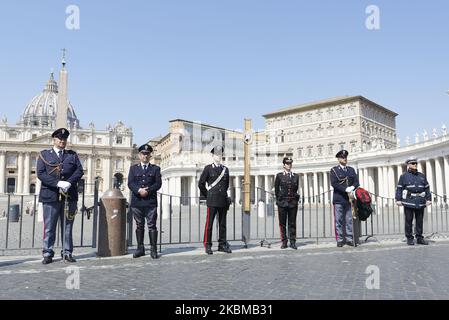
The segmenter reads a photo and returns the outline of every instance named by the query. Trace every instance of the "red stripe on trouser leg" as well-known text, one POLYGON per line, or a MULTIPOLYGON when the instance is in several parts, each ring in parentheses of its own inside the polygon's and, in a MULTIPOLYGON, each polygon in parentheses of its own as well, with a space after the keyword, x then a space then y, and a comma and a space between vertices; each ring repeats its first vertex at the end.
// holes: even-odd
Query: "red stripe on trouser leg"
POLYGON ((283 233, 283 228, 281 222, 281 212, 280 214, 278 209, 278 213, 279 225, 280 231, 281 241, 283 241, 287 240, 284 231, 283 233))
POLYGON ((210 209, 208 206, 207 211, 207 216, 205 228, 204 237, 204 246, 206 246, 208 239, 208 232, 210 216, 210 209))

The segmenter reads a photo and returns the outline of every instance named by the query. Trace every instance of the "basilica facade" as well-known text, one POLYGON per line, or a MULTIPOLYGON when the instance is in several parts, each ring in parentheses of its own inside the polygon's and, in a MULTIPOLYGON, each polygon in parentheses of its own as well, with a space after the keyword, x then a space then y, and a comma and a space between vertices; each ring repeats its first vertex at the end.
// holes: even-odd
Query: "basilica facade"
POLYGON ((120 121, 102 130, 97 129, 92 121, 87 128, 80 127, 80 122, 74 108, 67 97, 67 73, 64 60, 59 79, 66 79, 58 85, 52 72, 42 91, 33 97, 25 107, 20 119, 15 123, 9 123, 5 116, 0 122, 0 195, 9 193, 20 195, 26 195, 38 193, 40 188, 40 182, 36 174, 36 163, 39 152, 52 147, 51 133, 56 129, 56 119, 59 108, 67 110, 66 122, 70 133, 67 148, 75 150, 78 154, 84 169, 84 181, 87 194, 93 194, 93 185, 96 178, 99 182, 99 191, 103 192, 112 187, 115 180, 122 180, 126 186, 127 172, 132 162, 133 152, 133 135, 132 130, 120 121))

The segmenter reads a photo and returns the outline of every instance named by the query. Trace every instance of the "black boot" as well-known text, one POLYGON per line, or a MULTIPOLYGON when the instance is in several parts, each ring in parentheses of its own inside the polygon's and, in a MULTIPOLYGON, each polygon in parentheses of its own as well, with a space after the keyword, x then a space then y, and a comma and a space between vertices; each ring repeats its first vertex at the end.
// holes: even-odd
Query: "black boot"
POLYGON ((157 243, 158 231, 156 230, 150 230, 149 233, 151 249, 150 254, 152 259, 158 259, 159 257, 157 253, 157 243))
POLYGON ((282 242, 281 249, 286 249, 288 247, 287 244, 287 240, 283 241, 282 242))
POLYGON ((138 229, 137 231, 136 229, 137 248, 136 252, 133 254, 133 258, 137 258, 143 256, 145 256, 144 237, 144 229, 138 229))

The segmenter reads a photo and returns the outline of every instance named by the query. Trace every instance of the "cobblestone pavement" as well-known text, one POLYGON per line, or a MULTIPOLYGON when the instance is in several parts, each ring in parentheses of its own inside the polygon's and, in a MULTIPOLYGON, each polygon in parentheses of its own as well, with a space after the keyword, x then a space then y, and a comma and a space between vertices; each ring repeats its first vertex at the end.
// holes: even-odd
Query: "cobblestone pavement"
POLYGON ((197 247, 165 248, 161 259, 152 261, 149 256, 133 260, 131 253, 123 257, 105 258, 96 258, 93 252, 78 252, 78 264, 64 265, 58 258, 52 265, 42 266, 39 256, 13 257, 0 257, 0 299, 187 299, 384 299, 449 299, 449 279, 447 275, 449 240, 436 238, 429 246, 406 246, 401 240, 373 242, 354 248, 350 247, 336 248, 334 243, 302 245, 297 251, 292 249, 280 250, 278 243, 269 248, 254 245, 247 249, 242 249, 239 243, 233 243, 234 254, 215 253, 211 256, 205 255, 202 249, 197 247), (366 279, 371 275, 372 266, 379 269, 379 289, 367 289, 367 282, 372 286, 377 282, 366 279), (66 289, 68 284, 72 288, 79 273, 79 289, 66 289), (73 266, 80 268, 75 271, 65 268, 73 266))

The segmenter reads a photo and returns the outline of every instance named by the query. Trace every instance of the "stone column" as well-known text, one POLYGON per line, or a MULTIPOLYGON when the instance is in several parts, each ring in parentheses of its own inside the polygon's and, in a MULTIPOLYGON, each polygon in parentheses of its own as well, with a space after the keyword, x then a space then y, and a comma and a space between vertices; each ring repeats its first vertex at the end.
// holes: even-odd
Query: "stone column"
POLYGON ((25 157, 24 162, 25 160, 24 167, 24 178, 23 193, 25 194, 29 194, 30 192, 30 173, 31 175, 30 168, 30 153, 26 152, 28 153, 25 153, 25 157))
POLYGON ((444 164, 445 179, 445 195, 449 195, 449 160, 448 156, 444 156, 443 160, 444 164))
POLYGON ((0 194, 4 194, 5 193, 6 177, 6 155, 4 151, 0 151, 0 194))
MULTIPOLYGON (((318 175, 318 182, 319 194, 323 194, 325 192, 324 187, 324 180, 325 176, 323 172, 319 172, 317 173, 318 175)), ((323 196, 319 197, 322 199, 323 196)))
MULTIPOLYGON (((436 158, 435 161, 435 166, 436 186, 436 191, 434 191, 437 195, 442 196, 444 195, 444 186, 443 167, 440 158, 436 158)), ((438 198, 439 200, 441 199, 439 198, 438 198)))
POLYGON ((309 194, 309 189, 308 178, 308 174, 306 173, 304 173, 304 193, 305 201, 303 202, 308 203, 309 203, 309 198, 308 200, 309 194))
POLYGON ((255 175, 254 193, 254 195, 255 203, 256 205, 260 198, 260 196, 262 191, 260 189, 259 191, 260 185, 259 176, 257 175, 255 175))
POLYGON ((384 185, 383 187, 384 191, 384 195, 383 196, 388 198, 389 196, 389 190, 390 188, 389 183, 388 170, 388 166, 384 166, 383 169, 383 174, 384 176, 383 181, 384 185))
POLYGON ((431 192, 435 192, 434 183, 435 180, 433 174, 433 166, 430 159, 429 158, 426 162, 426 175, 427 181, 428 181, 430 186, 430 190, 431 192))
MULTIPOLYGON (((265 175, 264 187, 265 191, 270 192, 271 192, 271 187, 272 189, 271 184, 270 177, 269 175, 265 175)), ((268 193, 266 193, 266 200, 265 198, 266 203, 268 203, 270 198, 270 194, 268 193)))
POLYGON ((170 216, 170 197, 166 194, 170 194, 171 180, 172 179, 168 178, 163 180, 162 191, 164 195, 162 197, 162 219, 165 220, 169 218, 170 216))
POLYGON ((375 193, 375 189, 374 168, 368 168, 368 191, 372 192, 370 193, 375 193))
POLYGON ((86 189, 86 193, 90 195, 91 194, 93 194, 94 185, 93 187, 94 180, 93 173, 94 169, 93 168, 93 164, 92 155, 88 155, 87 164, 87 179, 86 183, 87 183, 86 189))
POLYGON ((190 177, 190 201, 192 205, 197 205, 198 201, 199 193, 199 189, 197 185, 197 177, 198 176, 194 175, 190 177))
POLYGON ((313 198, 313 202, 314 204, 317 200, 317 197, 319 193, 318 186, 318 177, 317 172, 314 172, 313 175, 313 194, 312 192, 313 198))
POLYGON ((241 200, 241 190, 240 179, 240 175, 239 177, 238 175, 234 177, 235 195, 235 201, 236 205, 239 205, 241 200))
POLYGON ((377 182, 378 190, 377 195, 379 196, 383 196, 383 192, 384 192, 383 188, 384 184, 383 179, 384 178, 383 173, 383 167, 377 167, 377 182))
POLYGON ((111 187, 111 158, 107 156, 103 158, 103 171, 102 169, 103 177, 102 175, 103 181, 103 188, 102 192, 104 192, 110 189, 111 187))
POLYGON ((362 187, 363 187, 364 183, 365 185, 364 174, 364 170, 363 168, 359 168, 358 173, 359 182, 362 187))
POLYGON ((389 191, 388 196, 390 198, 394 198, 396 183, 394 180, 394 168, 393 166, 389 166, 388 169, 388 187, 389 191))
POLYGON ((367 189, 369 185, 369 170, 370 169, 366 168, 364 170, 364 184, 363 188, 367 189))
POLYGON ((402 165, 398 164, 396 170, 397 168, 397 181, 395 181, 395 185, 394 192, 396 195, 396 191, 398 183, 398 182, 400 178, 403 173, 403 170, 402 165))
POLYGON ((16 193, 21 194, 23 193, 23 184, 24 178, 23 180, 24 174, 23 157, 23 153, 21 152, 19 152, 18 157, 18 169, 17 186, 16 193))
POLYGON ((324 196, 325 202, 323 203, 328 204, 330 202, 329 195, 331 194, 327 191, 329 191, 329 174, 326 170, 324 173, 323 171, 323 180, 324 186, 325 198, 324 196))

